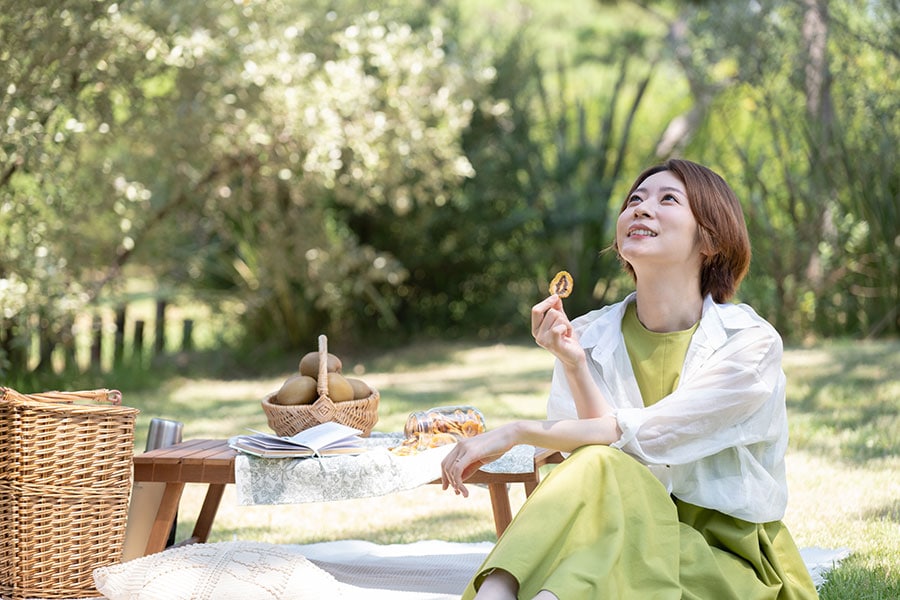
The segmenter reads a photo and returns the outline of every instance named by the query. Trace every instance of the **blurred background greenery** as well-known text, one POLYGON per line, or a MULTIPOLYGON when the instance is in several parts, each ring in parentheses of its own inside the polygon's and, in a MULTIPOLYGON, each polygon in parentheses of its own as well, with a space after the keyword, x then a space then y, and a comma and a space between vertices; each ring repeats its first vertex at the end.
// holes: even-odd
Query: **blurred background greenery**
POLYGON ((575 315, 621 296, 629 285, 607 248, 619 199, 639 169, 677 154, 710 165, 729 180, 744 203, 754 243, 754 263, 738 300, 750 302, 791 341, 839 337, 896 336, 900 327, 900 232, 898 226, 900 103, 899 9, 896 2, 849 0, 678 2, 483 0, 426 1, 212 0, 174 4, 162 1, 54 0, 27 4, 2 0, 0 62, 0 376, 86 367, 84 334, 112 335, 156 303, 197 321, 191 348, 214 349, 222 368, 231 368, 224 356, 268 356, 312 346, 319 332, 352 347, 403 343, 425 337, 494 340, 521 332, 523 319, 556 269, 567 268, 578 283, 567 307, 575 315))

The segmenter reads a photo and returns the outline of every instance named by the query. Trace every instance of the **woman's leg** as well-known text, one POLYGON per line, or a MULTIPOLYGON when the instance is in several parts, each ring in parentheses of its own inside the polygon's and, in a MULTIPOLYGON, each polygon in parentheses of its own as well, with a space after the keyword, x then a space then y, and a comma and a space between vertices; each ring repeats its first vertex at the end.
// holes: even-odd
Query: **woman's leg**
MULTIPOLYGON (((475 600, 516 600, 519 585, 517 580, 511 574, 504 570, 500 569, 496 569, 484 579, 479 590, 475 596, 475 600)), ((542 590, 531 600, 559 600, 556 595, 546 590, 542 590)))
POLYGON ((474 600, 516 600, 519 586, 518 581, 507 571, 500 569, 496 569, 489 574, 483 580, 474 600))
POLYGON ((473 599, 491 569, 506 571, 517 581, 521 597, 532 599, 544 590, 564 598, 647 597, 644 592, 653 591, 655 598, 680 598, 678 579, 678 523, 676 510, 665 489, 648 469, 623 452, 603 446, 586 446, 578 450, 554 469, 528 499, 467 588, 464 599, 473 599))

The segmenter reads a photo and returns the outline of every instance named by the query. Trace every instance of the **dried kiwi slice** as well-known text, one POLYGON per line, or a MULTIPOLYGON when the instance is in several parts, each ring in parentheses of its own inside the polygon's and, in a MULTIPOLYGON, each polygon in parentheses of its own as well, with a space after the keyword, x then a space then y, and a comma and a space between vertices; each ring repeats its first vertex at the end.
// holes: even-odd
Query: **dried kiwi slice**
POLYGON ((556 294, 561 298, 567 298, 571 293, 573 288, 574 282, 573 278, 569 272, 563 270, 556 274, 550 284, 549 289, 550 294, 556 294))

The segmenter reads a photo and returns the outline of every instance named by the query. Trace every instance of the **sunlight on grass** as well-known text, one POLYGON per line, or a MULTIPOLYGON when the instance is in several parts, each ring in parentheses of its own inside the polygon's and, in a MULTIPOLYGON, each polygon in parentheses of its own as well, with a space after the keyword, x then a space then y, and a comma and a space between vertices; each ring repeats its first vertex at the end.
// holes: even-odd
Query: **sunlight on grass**
POLYGON ((897 455, 900 451, 900 341, 874 343, 846 342, 825 344, 812 349, 794 349, 786 352, 784 364, 788 377, 787 399, 791 417, 791 438, 793 447, 827 455, 837 459, 859 461, 897 455))
POLYGON ((785 520, 798 543, 803 546, 850 547, 856 552, 865 554, 884 550, 888 544, 894 544, 893 561, 900 559, 900 489, 900 457, 880 460, 864 466, 858 466, 836 463, 828 458, 795 450, 788 456, 788 468, 790 487, 790 502, 785 520))

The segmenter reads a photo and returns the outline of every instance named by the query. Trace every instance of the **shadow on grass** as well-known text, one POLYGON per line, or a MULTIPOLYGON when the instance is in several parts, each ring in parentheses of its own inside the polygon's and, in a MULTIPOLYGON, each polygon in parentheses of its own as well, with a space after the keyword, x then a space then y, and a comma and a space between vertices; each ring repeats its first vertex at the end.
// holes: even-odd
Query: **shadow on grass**
MULTIPOLYGON (((549 375, 545 368, 518 371, 514 378, 477 374, 450 378, 445 376, 439 381, 430 381, 427 372, 423 372, 421 382, 391 384, 389 389, 380 390, 379 421, 405 421, 409 413, 439 406, 466 404, 478 406, 490 405, 492 418, 522 417, 522 407, 514 398, 534 394, 536 389, 547 384, 549 375)), ((187 425, 215 419, 223 424, 234 423, 244 427, 256 427, 265 422, 265 416, 260 406, 261 397, 269 391, 270 382, 260 379, 258 389, 254 389, 253 381, 244 381, 245 386, 250 388, 249 392, 233 391, 228 382, 222 382, 221 392, 229 395, 223 399, 214 388, 205 395, 194 393, 190 398, 174 397, 180 381, 176 377, 154 390, 127 393, 127 404, 141 410, 139 425, 153 417, 179 420, 187 425)), ((539 404, 543 409, 543 400, 539 404)))
POLYGON ((882 520, 900 524, 900 499, 895 499, 895 500, 884 505, 864 512, 862 516, 866 521, 871 520, 878 521, 882 520))
POLYGON ((812 350, 795 349, 787 351, 785 368, 788 378, 787 404, 797 429, 791 436, 798 449, 826 454, 855 463, 900 454, 900 341, 867 342, 846 341, 838 343, 823 344, 812 350))

